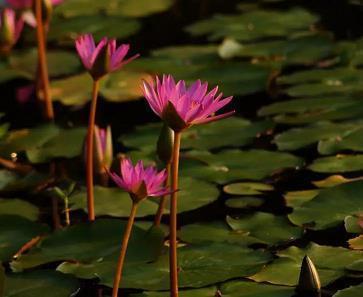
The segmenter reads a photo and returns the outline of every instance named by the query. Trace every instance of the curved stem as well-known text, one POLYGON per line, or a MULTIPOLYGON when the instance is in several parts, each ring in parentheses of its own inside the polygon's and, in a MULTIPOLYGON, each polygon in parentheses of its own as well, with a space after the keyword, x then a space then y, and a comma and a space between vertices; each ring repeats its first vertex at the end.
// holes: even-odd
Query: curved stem
POLYGON ((87 134, 86 147, 86 173, 87 195, 87 199, 88 215, 89 221, 95 221, 94 201, 93 178, 94 177, 93 170, 93 163, 94 156, 93 158, 94 148, 94 133, 96 110, 97 104, 97 100, 99 89, 99 80, 94 80, 93 83, 92 98, 89 116, 88 130, 87 134))
POLYGON ((132 229, 136 214, 138 204, 133 202, 130 214, 126 228, 124 232, 119 258, 117 264, 117 266, 114 280, 113 287, 112 297, 117 297, 118 293, 119 285, 121 281, 123 268, 127 249, 132 229))
POLYGON ((40 70, 40 75, 41 77, 43 90, 45 107, 45 117, 50 121, 54 120, 54 113, 50 91, 48 69, 46 50, 45 31, 42 16, 42 0, 35 0, 36 23, 37 22, 36 32, 38 48, 38 55, 40 70))
POLYGON ((177 213, 178 181, 179 161, 179 157, 181 137, 181 132, 175 132, 174 139, 173 156, 171 178, 171 190, 172 192, 170 202, 170 221, 169 225, 170 231, 169 230, 170 236, 169 240, 170 242, 169 258, 170 272, 170 297, 178 297, 178 278, 177 255, 177 213))
MULTIPOLYGON (((158 226, 160 225, 163 214, 165 207, 166 202, 167 200, 167 196, 163 195, 165 196, 160 197, 160 199, 158 209, 154 219, 154 226, 158 226)), ((166 166, 166 173, 167 177, 165 181, 165 187, 168 187, 170 180, 170 173, 171 165, 169 162, 166 166)))

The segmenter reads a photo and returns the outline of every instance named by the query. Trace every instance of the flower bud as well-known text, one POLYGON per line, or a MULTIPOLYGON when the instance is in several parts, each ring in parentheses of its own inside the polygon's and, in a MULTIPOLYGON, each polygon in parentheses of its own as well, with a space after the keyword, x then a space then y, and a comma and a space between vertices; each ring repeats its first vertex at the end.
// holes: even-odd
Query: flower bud
POLYGON ((320 279, 317 271, 311 259, 306 255, 303 259, 301 267, 298 285, 296 289, 298 292, 313 293, 319 293, 321 289, 320 279))
POLYGON ((110 169, 113 159, 113 151, 112 136, 111 127, 109 126, 105 129, 100 128, 97 126, 95 126, 94 135, 94 139, 95 143, 94 148, 94 164, 96 174, 101 174, 105 173, 105 169, 110 169))
POLYGON ((164 123, 159 136, 157 143, 157 153, 158 157, 164 164, 168 164, 170 163, 172 159, 173 149, 174 135, 174 131, 171 129, 164 123))
POLYGON ((98 80, 104 76, 111 72, 111 55, 110 44, 106 43, 100 50, 97 56, 91 69, 90 68, 90 73, 92 77, 94 80, 98 80))
POLYGON ((8 54, 17 41, 20 36, 23 26, 23 19, 16 20, 15 12, 11 9, 6 8, 1 11, 0 16, 0 51, 4 54, 8 54))

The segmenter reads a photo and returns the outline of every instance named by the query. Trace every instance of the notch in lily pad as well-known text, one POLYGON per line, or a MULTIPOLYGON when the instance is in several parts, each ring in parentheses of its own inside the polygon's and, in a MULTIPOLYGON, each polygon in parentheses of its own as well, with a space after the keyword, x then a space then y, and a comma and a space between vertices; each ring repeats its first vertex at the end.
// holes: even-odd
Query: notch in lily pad
POLYGON ((310 296, 316 297, 321 296, 321 284, 319 275, 315 266, 311 259, 310 259, 306 254, 304 258, 303 258, 299 277, 298 286, 297 284, 296 290, 299 294, 299 296, 308 296, 307 293, 310 296))

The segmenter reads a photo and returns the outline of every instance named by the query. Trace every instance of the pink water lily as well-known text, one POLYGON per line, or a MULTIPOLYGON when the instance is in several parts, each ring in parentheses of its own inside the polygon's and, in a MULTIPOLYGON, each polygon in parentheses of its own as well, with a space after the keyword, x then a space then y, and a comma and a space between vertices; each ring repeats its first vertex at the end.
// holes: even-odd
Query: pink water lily
POLYGON ((184 80, 180 80, 176 84, 174 78, 170 75, 164 75, 161 81, 157 76, 156 83, 143 82, 142 90, 145 97, 153 111, 159 116, 175 131, 181 131, 184 129, 196 124, 202 124, 221 119, 232 115, 234 111, 229 112, 219 115, 215 115, 216 112, 231 102, 232 97, 223 98, 223 93, 218 94, 218 86, 208 92, 208 83, 198 80, 192 84, 188 89, 184 80))
POLYGON ((0 14, 0 45, 3 51, 9 51, 14 45, 18 40, 22 31, 24 23, 21 18, 17 19, 16 15, 14 10, 8 8, 4 8, 0 14))
POLYGON ((110 176, 117 185, 129 193, 134 201, 139 201, 148 197, 161 196, 168 194, 171 191, 164 187, 164 183, 167 177, 165 170, 158 172, 155 167, 151 166, 144 168, 143 162, 140 161, 134 166, 129 158, 125 158, 120 161, 120 170, 121 176, 115 173, 109 172, 110 176))
POLYGON ((109 39, 105 37, 96 45, 93 36, 90 34, 80 35, 76 40, 76 48, 84 66, 96 80, 103 76, 109 73, 119 70, 123 66, 128 63, 140 56, 137 54, 125 60, 125 58, 129 50, 130 46, 127 44, 123 44, 117 47, 115 39, 109 39))

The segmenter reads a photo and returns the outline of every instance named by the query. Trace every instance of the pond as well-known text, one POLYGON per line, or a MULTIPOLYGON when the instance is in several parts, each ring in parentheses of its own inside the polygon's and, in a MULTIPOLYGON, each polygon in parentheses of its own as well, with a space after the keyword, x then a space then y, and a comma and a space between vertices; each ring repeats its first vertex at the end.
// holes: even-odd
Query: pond
POLYGON ((294 296, 363 297, 363 106, 361 98, 363 91, 363 2, 355 0, 326 1, 238 0, 103 0, 25 1, 1 0, 0 35, 1 58, 0 63, 0 116, 0 297, 70 296, 85 297, 115 296, 115 273, 135 205, 137 210, 127 249, 124 266, 118 296, 143 297, 178 296, 169 292, 169 264, 178 277, 179 296, 184 297, 290 297, 294 296), (168 176, 134 167, 127 163, 129 157, 135 163, 141 159, 145 166, 167 167, 168 176), (117 45, 129 43, 116 55, 111 41, 104 38, 117 38, 117 45), (93 126, 91 110, 95 111, 95 131, 87 134, 93 126), (92 49, 91 37, 103 45, 92 49), (5 23, 14 17, 17 23, 5 23), (173 173, 179 161, 178 175, 173 173), (155 87, 156 75, 161 79, 155 87))

